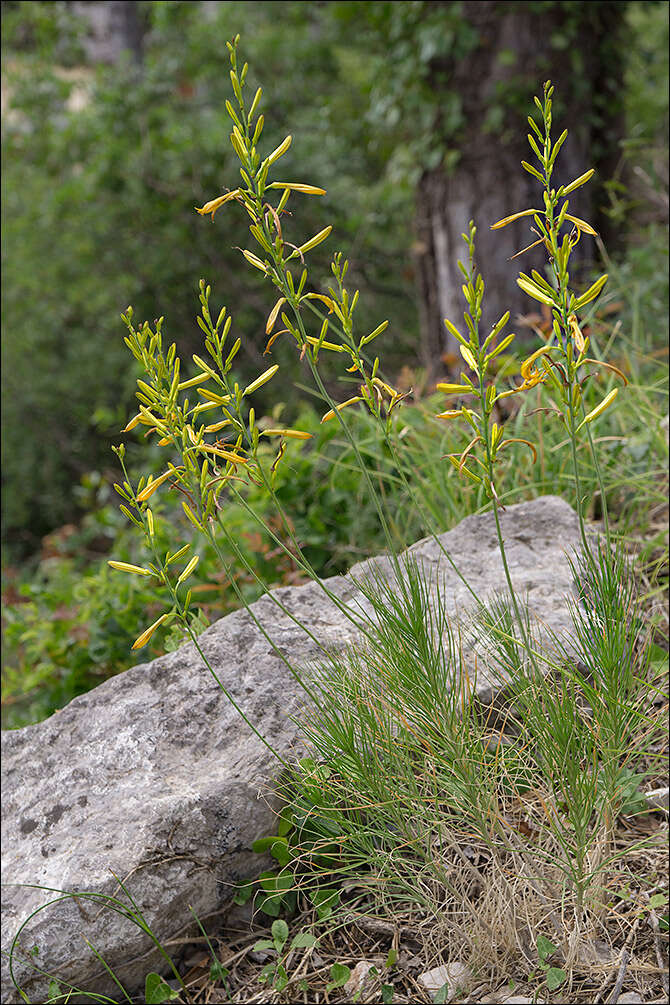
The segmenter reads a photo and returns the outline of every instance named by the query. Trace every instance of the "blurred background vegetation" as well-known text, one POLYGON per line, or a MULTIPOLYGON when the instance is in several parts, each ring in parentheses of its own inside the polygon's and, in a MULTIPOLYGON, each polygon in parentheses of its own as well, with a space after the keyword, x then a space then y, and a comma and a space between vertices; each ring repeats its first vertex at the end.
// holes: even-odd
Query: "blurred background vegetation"
MULTIPOLYGON (((136 365, 124 345, 120 313, 131 303, 139 319, 165 315, 168 337, 186 360, 202 345, 196 315, 198 279, 211 281, 215 305, 226 304, 242 341, 241 380, 259 373, 271 293, 236 250, 248 244, 243 215, 221 211, 213 225, 192 210, 236 182, 237 170, 224 103, 230 89, 225 41, 240 31, 252 88, 262 82, 268 151, 291 132, 295 141, 282 163, 282 176, 327 188, 327 198, 296 201, 291 225, 302 240, 331 223, 336 235, 312 254, 312 283, 326 282, 334 246, 350 258, 349 286, 360 289, 360 330, 392 320, 380 353, 389 376, 413 390, 416 409, 408 409, 407 460, 414 477, 423 482, 437 529, 445 529, 483 505, 477 494, 439 467, 449 430, 417 419, 423 405, 431 406, 435 379, 455 364, 441 318, 458 316, 454 270, 460 235, 471 215, 480 223, 480 266, 487 280, 491 316, 510 307, 524 318, 518 332, 532 342, 545 320, 515 291, 513 251, 529 243, 527 228, 506 231, 491 244, 488 224, 531 203, 532 180, 519 171, 532 96, 549 76, 556 82, 558 128, 570 128, 565 182, 594 164, 600 181, 579 213, 596 222, 603 239, 594 253, 604 259, 612 280, 591 325, 593 345, 625 368, 632 382, 628 398, 600 427, 613 507, 645 557, 652 607, 667 575, 667 549, 660 530, 667 484, 667 416, 668 8, 665 3, 571 2, 216 2, 46 3, 2 2, 2 404, 3 724, 12 726, 39 719, 133 660, 127 650, 157 601, 141 584, 109 573, 104 557, 139 561, 141 545, 120 514, 111 485, 118 476, 110 449, 134 408, 136 365)), ((319 426, 319 413, 289 344, 277 343, 272 358, 283 365, 264 407, 316 433, 307 450, 291 448, 278 488, 310 559, 322 575, 335 574, 384 543, 337 430, 319 426)), ((543 445, 539 469, 512 462, 506 497, 512 501, 543 491, 562 492, 573 502, 559 434, 534 417, 543 445)), ((295 568, 243 510, 232 508, 229 521, 253 569, 270 584, 298 582, 295 568)), ((253 572, 233 562, 223 571, 203 553, 197 587, 204 615, 214 618, 237 604, 231 578, 249 600, 259 593, 253 572)), ((380 475, 401 541, 427 532, 426 520, 410 509, 370 428, 360 418, 360 437, 380 475)), ((168 498, 162 525, 166 542, 191 537, 168 498)), ((131 447, 131 462, 146 470, 161 463, 146 445, 131 447)), ((599 264, 583 259, 583 280, 599 264)))

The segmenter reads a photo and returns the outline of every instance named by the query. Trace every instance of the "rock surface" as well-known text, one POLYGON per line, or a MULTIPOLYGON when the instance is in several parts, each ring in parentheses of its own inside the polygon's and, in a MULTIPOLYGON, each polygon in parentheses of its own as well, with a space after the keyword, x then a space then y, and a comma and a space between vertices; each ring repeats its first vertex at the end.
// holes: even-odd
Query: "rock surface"
MULTIPOLYGON (((241 719, 203 665, 193 643, 112 678, 40 724, 2 734, 3 802, 3 948, 2 1002, 20 1002, 8 976, 7 951, 22 922, 55 895, 14 884, 30 884, 100 895, 120 895, 118 879, 125 883, 151 928, 162 939, 170 938, 192 922, 191 906, 201 919, 222 907, 236 882, 260 871, 259 858, 249 851, 253 840, 273 830, 273 810, 268 792, 279 762, 241 719)), ((356 629, 316 583, 279 589, 244 610, 230 614, 209 627, 198 640, 221 680, 263 736, 284 757, 290 757, 298 743, 298 728, 292 718, 308 700, 281 658, 303 668, 320 655, 319 644, 339 648, 355 640, 356 629), (289 614, 310 626, 312 639, 289 614)), ((24 954, 38 946, 37 964, 43 970, 87 991, 111 989, 103 969, 85 940, 89 940, 129 990, 141 987, 148 970, 160 969, 148 938, 136 926, 95 902, 69 899, 36 914, 22 931, 19 944, 24 954)), ((565 597, 572 590, 572 580, 567 554, 578 545, 577 517, 567 503, 554 496, 508 507, 501 517, 513 582, 537 616, 555 632, 570 629, 565 597)), ((474 589, 485 597, 505 587, 492 514, 470 517, 440 538, 474 589)), ((412 546, 410 553, 440 578, 449 610, 454 616, 473 602, 431 537, 412 546)), ((327 587, 342 603, 365 606, 355 580, 373 571, 389 574, 389 560, 382 558, 356 566, 349 575, 326 580, 327 587)), ((45 1001, 47 981, 17 951, 13 975, 33 1001, 45 1001)))

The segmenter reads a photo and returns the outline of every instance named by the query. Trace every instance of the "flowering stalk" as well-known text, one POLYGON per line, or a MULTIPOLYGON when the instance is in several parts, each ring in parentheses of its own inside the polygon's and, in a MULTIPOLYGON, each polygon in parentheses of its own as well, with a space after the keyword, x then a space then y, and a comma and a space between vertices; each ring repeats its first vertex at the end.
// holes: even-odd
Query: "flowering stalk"
POLYGON ((185 598, 181 598, 179 588, 196 568, 199 556, 193 556, 179 575, 174 579, 169 567, 185 555, 191 545, 186 545, 174 554, 167 553, 161 558, 155 541, 155 519, 145 500, 141 498, 144 478, 141 478, 137 490, 132 487, 124 462, 125 446, 121 444, 113 448, 119 459, 125 480, 122 485, 115 485, 115 489, 135 509, 133 514, 125 508, 131 519, 142 527, 154 558, 154 563, 150 563, 148 569, 112 560, 108 564, 116 570, 134 574, 155 576, 159 583, 166 588, 172 602, 171 608, 165 612, 150 626, 142 632, 133 645, 133 649, 140 648, 147 644, 158 627, 174 619, 178 620, 184 628, 206 667, 227 698, 246 724, 270 752, 288 769, 289 765, 279 752, 273 747, 253 724, 219 677, 201 647, 192 626, 190 614, 191 590, 187 590, 185 598))
MULTIPOLYGON (((357 443, 340 413, 345 407, 362 401, 377 419, 384 414, 388 429, 392 412, 404 396, 379 377, 379 358, 369 367, 362 349, 387 327, 385 321, 372 332, 355 341, 352 318, 358 299, 357 291, 351 299, 344 285, 347 264, 336 254, 332 267, 335 282, 326 295, 305 291, 307 273, 303 256, 326 239, 333 228, 327 227, 299 246, 291 245, 284 236, 281 219, 291 194, 323 195, 324 190, 312 185, 293 182, 268 181, 268 169, 290 148, 290 136, 263 161, 255 147, 263 127, 263 116, 254 124, 251 112, 247 113, 243 93, 247 65, 237 72, 237 38, 228 45, 231 62, 231 79, 238 104, 236 111, 228 101, 227 108, 233 123, 231 142, 241 162, 240 172, 247 185, 229 194, 243 205, 252 221, 250 231, 263 257, 245 249, 243 253, 246 259, 272 281, 280 295, 267 320, 266 333, 269 337, 266 353, 280 334, 292 335, 302 358, 306 358, 316 386, 329 407, 322 421, 336 418, 345 434, 370 491, 392 560, 396 562, 394 543, 384 511, 357 443), (321 351, 348 355, 347 373, 356 373, 362 380, 358 394, 338 406, 324 386, 317 364, 321 351), (329 309, 317 337, 309 335, 302 314, 314 299, 329 309), (342 337, 336 342, 328 338, 331 314, 342 337), (276 189, 282 193, 276 205, 268 201, 268 194, 276 189), (294 277, 291 265, 299 259, 302 267, 299 279, 294 277), (275 332, 274 327, 280 320, 283 327, 275 332)), ((214 212, 220 200, 213 200, 197 210, 202 214, 214 212)), ((260 88, 250 108, 257 111, 260 98, 260 88)))
MULTIPOLYGON (((123 317, 129 332, 124 341, 144 368, 146 380, 138 380, 140 411, 126 426, 127 431, 142 423, 148 426, 147 436, 155 432, 162 446, 171 447, 180 455, 180 465, 168 464, 168 470, 156 479, 142 480, 137 491, 137 504, 145 504, 156 490, 172 478, 172 487, 183 495, 182 506, 187 519, 209 540, 225 570, 226 563, 213 528, 218 523, 236 552, 258 580, 226 528, 222 499, 231 494, 312 579, 318 578, 303 554, 274 490, 274 475, 285 450, 284 437, 303 439, 309 435, 295 429, 267 430, 258 428, 253 407, 248 406, 246 398, 270 380, 279 367, 270 367, 243 389, 231 377, 232 364, 241 344, 238 338, 229 349, 225 344, 232 324, 224 306, 214 323, 209 310, 210 288, 200 282, 201 313, 197 320, 206 335, 205 344, 210 361, 195 354, 193 358, 201 373, 185 381, 179 381, 181 364, 174 344, 164 353, 162 337, 162 318, 156 322, 155 332, 146 324, 136 330, 130 307, 123 317), (291 551, 249 506, 239 486, 252 481, 263 486, 272 497, 296 550, 291 551), (269 476, 259 452, 260 439, 268 433, 282 437, 269 476), (181 394, 193 388, 203 400, 192 403, 181 394), (224 438, 212 440, 218 433, 224 438)), ((272 640, 251 610, 254 622, 311 700, 318 705, 316 695, 272 640)), ((367 631, 360 618, 324 585, 325 593, 359 631, 367 631)), ((300 626, 317 646, 324 648, 309 629, 294 616, 277 597, 273 598, 283 613, 300 626)), ((135 504, 128 481, 116 488, 128 503, 135 504)), ((143 528, 145 524, 122 505, 125 515, 143 528)), ((241 603, 245 601, 233 576, 228 575, 241 603)))
POLYGON ((445 318, 445 325, 458 342, 461 355, 466 366, 459 383, 438 383, 436 388, 451 396, 479 399, 479 412, 465 404, 440 412, 437 417, 447 420, 465 420, 474 435, 461 453, 446 456, 459 473, 482 486, 493 507, 498 543, 505 576, 516 620, 529 658, 536 671, 535 654, 519 608, 506 554, 499 513, 502 506, 495 485, 495 465, 503 451, 512 444, 520 442, 528 446, 535 461, 537 456, 534 445, 527 439, 506 436, 503 427, 492 419, 497 402, 510 395, 520 393, 533 387, 542 379, 535 365, 538 353, 534 354, 521 365, 523 384, 510 390, 500 391, 489 377, 492 361, 516 338, 513 333, 497 341, 509 320, 509 312, 505 312, 482 341, 479 330, 485 285, 475 266, 475 224, 470 220, 467 234, 462 235, 468 249, 468 267, 457 262, 465 280, 462 289, 468 308, 464 315, 467 337, 449 320, 445 318))
POLYGON ((586 534, 576 446, 577 433, 587 425, 588 437, 600 490, 606 539, 610 540, 606 495, 599 462, 588 426, 614 402, 619 389, 612 389, 595 408, 586 414, 582 387, 589 374, 582 374, 582 368, 587 364, 609 370, 627 383, 624 375, 614 364, 588 357, 589 337, 582 334, 579 316, 584 307, 596 300, 607 282, 607 274, 602 275, 579 297, 570 290, 569 262, 573 250, 583 235, 598 236, 590 224, 568 212, 570 202, 565 197, 588 182, 594 174, 593 168, 557 190, 552 187, 552 176, 558 154, 569 133, 565 129, 553 145, 551 140, 553 87, 548 80, 544 86, 543 101, 536 97, 535 102, 542 118, 542 130, 530 115, 527 119, 532 130, 527 139, 540 168, 523 161, 521 166, 542 183, 544 209, 527 209, 497 222, 491 229, 499 229, 522 217, 533 217, 536 240, 530 247, 541 244, 546 248, 552 283, 533 269, 530 276, 520 272, 517 282, 520 288, 532 298, 551 307, 553 318, 552 334, 539 362, 544 372, 540 378, 556 403, 569 435, 582 543, 588 554, 589 546, 586 534), (561 236, 564 226, 568 232, 561 236))
MULTIPOLYGON (((388 321, 384 321, 371 332, 360 337, 354 335, 353 315, 358 301, 358 291, 351 295, 344 284, 348 265, 337 252, 331 266, 334 282, 326 294, 305 292, 307 275, 303 255, 326 239, 333 228, 327 227, 299 246, 289 244, 283 232, 281 220, 291 194, 324 195, 324 189, 304 183, 268 181, 268 168, 290 148, 290 136, 263 161, 255 148, 263 126, 262 114, 254 126, 252 111, 258 109, 261 91, 256 92, 251 111, 247 114, 243 95, 246 63, 239 74, 237 66, 237 41, 228 44, 234 93, 239 104, 236 111, 228 101, 227 108, 233 123, 231 142, 241 162, 241 174, 247 185, 198 207, 198 213, 214 215, 219 206, 234 199, 243 205, 251 219, 250 232, 258 247, 259 254, 243 249, 245 259, 270 279, 280 295, 270 312, 266 325, 266 354, 279 336, 290 335, 294 339, 301 358, 306 358, 318 390, 329 407, 321 421, 337 420, 352 450, 369 489, 394 567, 399 574, 395 544, 376 490, 355 438, 341 413, 348 407, 361 403, 381 425, 385 443, 389 446, 404 485, 416 504, 415 494, 399 461, 391 433, 396 409, 408 395, 398 391, 382 378, 379 371, 379 358, 369 361, 366 347, 387 329, 388 321), (340 355, 345 362, 347 374, 355 374, 361 382, 357 394, 336 405, 325 386, 318 368, 320 352, 340 355), (303 315, 306 309, 321 321, 319 335, 309 335, 303 315), (276 206, 268 202, 268 194, 274 190, 283 192, 276 206), (293 275, 292 265, 299 257, 302 267, 299 279, 293 275)), ((479 605, 480 601, 442 545, 438 542, 452 567, 479 605)))

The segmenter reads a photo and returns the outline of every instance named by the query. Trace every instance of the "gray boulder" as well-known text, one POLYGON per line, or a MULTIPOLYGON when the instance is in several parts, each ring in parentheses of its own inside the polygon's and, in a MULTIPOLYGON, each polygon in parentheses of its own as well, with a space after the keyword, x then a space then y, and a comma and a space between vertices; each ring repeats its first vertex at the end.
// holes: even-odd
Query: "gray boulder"
MULTIPOLYGON (((271 784, 281 766, 275 755, 241 719, 203 664, 194 644, 110 679, 40 724, 2 734, 3 809, 2 824, 3 935, 2 1002, 20 1002, 8 973, 7 954, 21 923, 55 896, 34 886, 123 898, 118 881, 123 881, 157 937, 167 940, 194 921, 190 908, 202 919, 222 908, 236 883, 261 871, 263 864, 249 849, 254 839, 274 830, 271 784)), ((355 583, 373 572, 391 576, 389 560, 380 557, 355 567, 349 575, 324 581, 333 600, 317 584, 277 589, 251 606, 216 621, 198 640, 220 679, 267 742, 284 760, 294 757, 301 741, 294 718, 309 699, 286 665, 307 670, 324 648, 341 648, 354 641, 358 633, 339 605, 359 611, 367 607, 355 583), (310 635, 293 620, 309 625, 310 635)), ((47 979, 25 959, 35 945, 40 952, 31 959, 40 970, 88 991, 114 991, 89 942, 131 991, 142 986, 148 970, 166 970, 141 929, 96 901, 69 898, 36 913, 21 932, 14 958, 14 976, 33 1003, 46 1000, 47 979)), ((556 633, 570 628, 564 596, 573 589, 567 554, 578 546, 578 519, 567 503, 554 496, 508 507, 501 517, 513 581, 537 617, 556 633)), ((505 586, 491 513, 469 518, 439 538, 474 589, 485 598, 505 586)), ((415 544, 409 552, 442 582, 449 609, 455 617, 473 604, 467 590, 456 576, 433 538, 415 544)))

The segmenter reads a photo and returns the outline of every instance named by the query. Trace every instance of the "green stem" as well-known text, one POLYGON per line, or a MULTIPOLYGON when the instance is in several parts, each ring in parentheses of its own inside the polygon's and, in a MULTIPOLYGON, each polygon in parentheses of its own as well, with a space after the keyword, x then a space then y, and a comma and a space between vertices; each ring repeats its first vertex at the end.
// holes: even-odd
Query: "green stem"
MULTIPOLYGON (((215 671, 201 647, 188 619, 187 613, 179 598, 176 588, 169 578, 166 567, 161 559, 153 536, 150 532, 147 519, 141 505, 137 500, 135 491, 131 489, 134 505, 143 525, 145 536, 155 560, 156 567, 161 569, 164 583, 168 590, 176 613, 207 669, 228 700, 245 723, 262 743, 285 768, 289 767, 288 763, 279 753, 265 738, 250 720, 235 698, 225 686, 215 671)), ((123 472, 127 483, 131 484, 123 461, 120 457, 123 472)))

